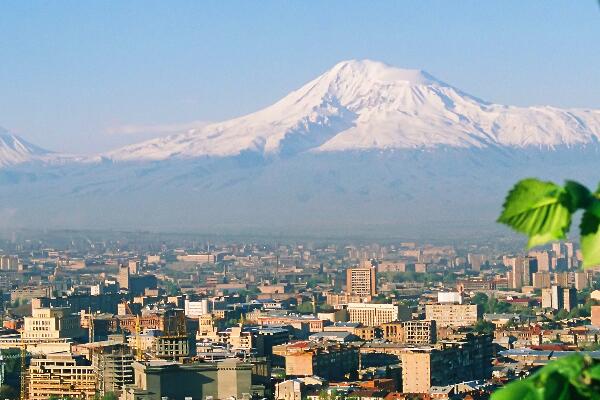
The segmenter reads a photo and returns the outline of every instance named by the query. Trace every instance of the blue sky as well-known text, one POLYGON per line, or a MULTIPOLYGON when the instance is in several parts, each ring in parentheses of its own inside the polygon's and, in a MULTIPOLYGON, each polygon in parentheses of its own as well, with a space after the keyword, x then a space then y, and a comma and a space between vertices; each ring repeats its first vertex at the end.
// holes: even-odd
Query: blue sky
POLYGON ((95 153, 205 121, 216 121, 248 113, 270 104, 345 58, 370 58, 401 67, 423 69, 454 86, 488 101, 518 105, 548 104, 563 107, 600 108, 600 8, 595 0, 563 1, 159 1, 4 1, 0 3, 0 125, 42 146, 57 151, 95 153))

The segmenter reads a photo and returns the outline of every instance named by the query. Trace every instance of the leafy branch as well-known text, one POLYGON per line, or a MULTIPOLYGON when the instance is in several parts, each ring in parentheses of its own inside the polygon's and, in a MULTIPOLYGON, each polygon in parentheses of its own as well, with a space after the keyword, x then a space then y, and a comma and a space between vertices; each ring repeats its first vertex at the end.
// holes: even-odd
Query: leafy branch
POLYGON ((492 394, 491 400, 550 400, 585 399, 600 399, 600 360, 577 354, 555 360, 526 379, 515 381, 509 384, 492 394))
POLYGON ((583 210, 583 215, 580 226, 580 245, 583 257, 583 264, 584 268, 600 265, 600 187, 593 193, 587 188, 579 183, 572 181, 567 181, 563 186, 530 178, 519 181, 511 190, 506 199, 498 222, 505 224, 517 231, 528 235, 529 239, 528 244, 529 248, 544 244, 551 241, 565 239, 570 229, 573 214, 579 210, 583 210))

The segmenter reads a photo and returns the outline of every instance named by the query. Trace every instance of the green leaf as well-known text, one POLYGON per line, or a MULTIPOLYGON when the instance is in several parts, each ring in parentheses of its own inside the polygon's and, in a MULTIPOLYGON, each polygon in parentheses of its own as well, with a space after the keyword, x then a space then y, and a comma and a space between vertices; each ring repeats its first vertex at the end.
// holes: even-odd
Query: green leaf
POLYGON ((543 182, 532 178, 519 181, 509 193, 505 201, 502 213, 497 221, 503 223, 517 231, 527 234, 529 238, 528 247, 533 247, 553 240, 564 239, 571 223, 571 212, 575 210, 574 206, 580 197, 585 197, 580 188, 573 183, 569 185, 569 191, 551 182, 543 182))
POLYGON ((600 265, 600 202, 596 199, 591 206, 584 212, 580 225, 580 243, 583 259, 583 267, 588 268, 600 265))
POLYGON ((586 209, 591 203, 594 199, 593 195, 588 188, 574 181, 565 181, 565 189, 570 198, 570 209, 571 213, 575 212, 578 209, 586 209))

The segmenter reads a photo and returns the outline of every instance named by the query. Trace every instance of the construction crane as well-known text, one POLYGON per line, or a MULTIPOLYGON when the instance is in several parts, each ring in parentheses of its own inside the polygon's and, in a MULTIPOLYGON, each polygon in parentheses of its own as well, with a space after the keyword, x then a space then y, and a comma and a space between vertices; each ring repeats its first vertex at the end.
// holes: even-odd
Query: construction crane
POLYGON ((27 381, 26 377, 27 371, 26 373, 27 367, 26 363, 27 351, 27 345, 24 340, 23 335, 23 331, 20 336, 19 349, 20 347, 20 400, 26 400, 28 396, 27 397, 26 385, 27 381))
POLYGON ((128 302, 125 300, 123 304, 127 315, 135 315, 135 326, 134 330, 135 336, 135 358, 138 362, 143 360, 143 352, 141 346, 141 323, 139 315, 133 313, 130 307, 128 302))

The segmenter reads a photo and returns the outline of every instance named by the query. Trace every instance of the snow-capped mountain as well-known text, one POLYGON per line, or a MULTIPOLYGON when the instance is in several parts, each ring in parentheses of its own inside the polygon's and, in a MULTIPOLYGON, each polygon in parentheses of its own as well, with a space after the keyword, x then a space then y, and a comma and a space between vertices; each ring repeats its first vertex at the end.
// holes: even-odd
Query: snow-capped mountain
POLYGON ((5 167, 42 159, 50 155, 52 153, 35 145, 34 145, 19 137, 10 133, 3 128, 0 127, 0 167, 5 167))
POLYGON ((481 229, 496 229, 495 220, 506 192, 519 179, 530 176, 556 181, 574 179, 596 187, 600 168, 600 110, 564 110, 552 107, 514 107, 488 103, 455 88, 422 71, 397 69, 374 61, 345 61, 271 106, 249 115, 157 139, 151 140, 92 157, 77 157, 47 152, 5 132, 0 135, 0 218, 2 226, 119 229, 181 230, 231 233, 360 234, 405 234, 408 239, 416 232, 456 238, 459 232, 481 236, 481 229))
POLYGON ((467 94, 433 77, 424 71, 399 69, 376 61, 365 60, 341 62, 325 73, 267 108, 248 115, 170 136, 128 146, 103 155, 115 161, 140 160, 162 160, 172 158, 190 158, 206 156, 235 156, 245 152, 255 152, 267 156, 287 156, 303 152, 327 152, 447 147, 491 147, 495 146, 552 148, 559 146, 572 146, 596 142, 600 136, 600 110, 564 110, 552 107, 517 107, 492 104, 467 94))

